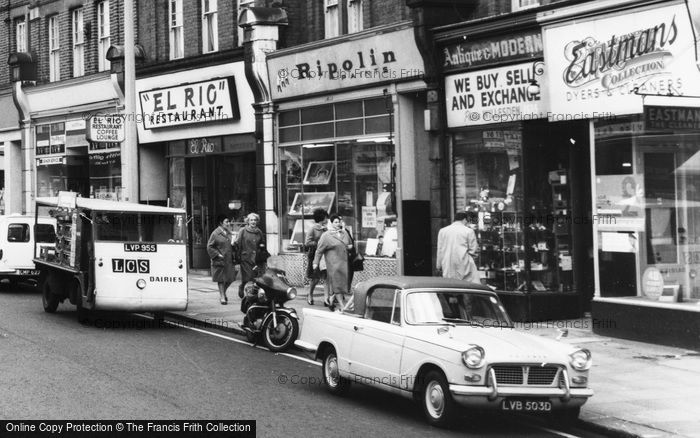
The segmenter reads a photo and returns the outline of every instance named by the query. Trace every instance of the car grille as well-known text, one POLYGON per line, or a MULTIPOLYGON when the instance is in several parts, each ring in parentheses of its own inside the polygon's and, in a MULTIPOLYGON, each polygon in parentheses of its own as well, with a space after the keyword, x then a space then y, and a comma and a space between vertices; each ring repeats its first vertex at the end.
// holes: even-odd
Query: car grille
POLYGON ((542 366, 535 364, 531 365, 494 365, 493 368, 496 378, 497 385, 521 385, 544 386, 551 386, 557 382, 557 377, 559 373, 559 367, 553 366, 542 366))

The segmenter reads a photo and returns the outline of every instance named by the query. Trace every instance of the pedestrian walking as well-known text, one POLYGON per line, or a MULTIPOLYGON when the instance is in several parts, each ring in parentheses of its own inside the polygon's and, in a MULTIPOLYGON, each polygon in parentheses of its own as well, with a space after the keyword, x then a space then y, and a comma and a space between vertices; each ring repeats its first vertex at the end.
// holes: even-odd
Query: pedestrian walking
MULTIPOLYGON (((328 221, 328 214, 326 210, 320 208, 313 211, 313 218, 315 223, 309 232, 306 236, 305 243, 307 250, 307 278, 310 280, 309 293, 307 297, 307 302, 310 306, 314 304, 313 293, 320 280, 327 278, 327 272, 324 258, 322 258, 318 269, 313 269, 313 262, 318 244, 322 235, 327 229, 326 224, 328 221)), ((328 302, 330 286, 326 280, 326 286, 324 289, 324 303, 328 302)))
POLYGON ((264 271, 266 262, 269 255, 267 251, 264 233, 257 227, 260 220, 259 214, 251 213, 246 216, 245 221, 246 225, 239 231, 236 243, 239 253, 241 279, 241 283, 239 287, 239 297, 243 299, 245 285, 256 277, 260 273, 264 271))
POLYGON ((320 237, 317 247, 312 266, 314 270, 318 268, 322 257, 325 257, 327 272, 327 279, 331 289, 328 301, 324 303, 332 310, 335 308, 335 299, 340 303, 342 309, 345 305, 345 295, 349 294, 350 272, 350 267, 348 255, 348 251, 352 248, 351 238, 344 228, 342 219, 339 215, 335 214, 330 217, 328 230, 320 237))
POLYGON ((232 251, 232 235, 230 229, 231 223, 228 217, 224 215, 220 215, 216 218, 218 226, 210 235, 207 245, 207 251, 211 261, 211 265, 212 281, 217 282, 220 296, 220 303, 225 306, 228 302, 226 292, 229 286, 235 281, 236 275, 236 271, 233 264, 232 251))
POLYGON ((467 226, 468 220, 467 212, 456 212, 454 222, 450 225, 440 229, 438 236, 436 269, 441 272, 443 277, 464 280, 470 282, 479 283, 478 273, 476 264, 474 260, 478 250, 478 246, 475 232, 471 228, 467 226))

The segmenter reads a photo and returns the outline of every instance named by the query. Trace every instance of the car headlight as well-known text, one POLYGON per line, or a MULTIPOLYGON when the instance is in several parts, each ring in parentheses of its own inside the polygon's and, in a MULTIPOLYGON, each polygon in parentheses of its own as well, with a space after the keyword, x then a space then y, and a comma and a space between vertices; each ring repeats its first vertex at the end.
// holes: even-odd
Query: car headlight
POLYGON ((293 287, 291 287, 287 289, 287 298, 291 300, 296 298, 297 294, 297 292, 295 288, 293 287))
POLYGON ((586 349, 579 349, 570 354, 570 364, 572 368, 578 371, 584 371, 589 369, 592 363, 592 360, 590 351, 586 349))
POLYGON ((484 363, 485 357, 485 352, 483 348, 477 345, 474 345, 462 353, 462 359, 464 363, 468 368, 475 369, 482 367, 484 363))

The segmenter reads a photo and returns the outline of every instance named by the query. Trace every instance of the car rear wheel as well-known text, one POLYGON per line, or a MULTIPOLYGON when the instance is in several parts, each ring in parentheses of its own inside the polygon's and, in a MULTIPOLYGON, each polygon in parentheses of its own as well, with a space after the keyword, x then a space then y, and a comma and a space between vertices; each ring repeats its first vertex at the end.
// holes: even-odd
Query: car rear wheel
POLYGON ((456 408, 445 377, 441 372, 433 370, 429 372, 425 375, 424 382, 422 389, 422 405, 424 413, 429 424, 439 427, 447 427, 452 424, 455 414, 456 408))
POLYGON ((322 380, 329 392, 336 395, 340 395, 344 393, 349 389, 350 381, 340 376, 336 351, 333 348, 328 349, 323 357, 322 372, 322 380))
POLYGON ((50 283, 47 279, 42 286, 42 301, 43 307, 45 312, 50 313, 55 313, 60 301, 58 296, 53 293, 51 288, 50 283))

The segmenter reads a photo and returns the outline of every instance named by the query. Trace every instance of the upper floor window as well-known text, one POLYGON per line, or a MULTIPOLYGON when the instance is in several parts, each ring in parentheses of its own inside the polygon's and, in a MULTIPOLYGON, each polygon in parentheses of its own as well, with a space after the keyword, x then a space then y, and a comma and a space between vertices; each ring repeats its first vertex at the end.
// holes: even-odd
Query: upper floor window
POLYGON ((362 8, 363 0, 348 0, 347 8, 348 26, 348 33, 352 33, 357 32, 363 30, 363 13, 362 8))
POLYGON ((59 23, 58 16, 55 15, 49 18, 48 32, 49 36, 49 79, 51 82, 60 80, 60 63, 59 40, 59 23))
POLYGON ((176 59, 184 57, 183 47, 184 45, 183 24, 183 13, 182 0, 169 0, 169 27, 170 59, 176 59))
POLYGON ((202 0, 202 29, 203 51, 205 53, 213 52, 218 50, 218 27, 217 23, 218 19, 217 8, 217 0, 202 0))
POLYGON ((16 26, 16 52, 27 52, 26 28, 26 24, 25 21, 19 21, 16 26))
POLYGON ((325 18, 325 37, 330 38, 348 33, 353 33, 363 30, 363 2, 369 0, 324 0, 325 18))
POLYGON ((339 4, 340 0, 325 0, 325 38, 331 38, 340 35, 341 31, 340 27, 342 22, 340 19, 340 6, 339 4))
POLYGON ((110 63, 106 58, 107 52, 110 46, 110 10, 109 1, 106 0, 99 3, 97 7, 98 40, 98 67, 99 71, 110 70, 110 63))
POLYGON ((512 0, 512 11, 514 12, 531 8, 540 6, 542 2, 539 0, 512 0))
POLYGON ((84 76, 84 31, 83 8, 79 8, 72 11, 72 19, 73 53, 73 77, 84 76))

